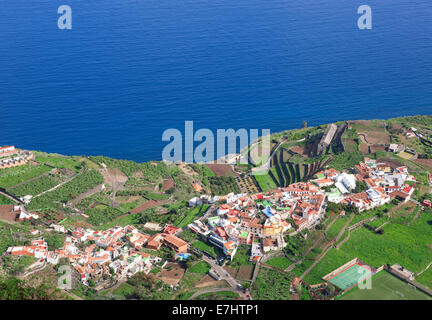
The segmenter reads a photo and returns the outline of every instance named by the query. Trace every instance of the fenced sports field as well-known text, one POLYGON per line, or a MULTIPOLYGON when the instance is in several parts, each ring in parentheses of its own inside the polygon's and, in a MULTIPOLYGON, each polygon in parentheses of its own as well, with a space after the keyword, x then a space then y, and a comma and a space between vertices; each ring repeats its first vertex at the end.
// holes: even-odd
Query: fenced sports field
POLYGON ((350 289, 355 286, 359 283, 370 277, 375 273, 370 266, 363 264, 358 263, 360 262, 356 262, 349 265, 332 276, 327 279, 327 281, 333 284, 339 288, 345 291, 350 289))
POLYGON ((411 300, 432 300, 432 297, 404 281, 384 270, 371 277, 371 289, 361 289, 357 287, 345 292, 338 300, 411 300))

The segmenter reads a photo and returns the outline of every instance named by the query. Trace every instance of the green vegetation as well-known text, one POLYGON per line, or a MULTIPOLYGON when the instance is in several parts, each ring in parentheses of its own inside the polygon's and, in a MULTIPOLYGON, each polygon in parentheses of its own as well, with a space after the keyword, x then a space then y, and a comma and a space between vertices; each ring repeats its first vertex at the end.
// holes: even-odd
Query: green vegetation
POLYGON ((192 248, 196 248, 201 251, 203 252, 205 251, 214 256, 215 257, 217 257, 219 255, 221 255, 221 253, 219 249, 207 244, 201 240, 197 240, 191 244, 192 248))
POLYGON ((174 223, 174 225, 180 228, 184 228, 191 223, 197 219, 205 213, 209 206, 210 205, 201 205, 194 207, 194 208, 187 211, 185 216, 180 216, 178 220, 174 223))
POLYGON ((239 245, 232 261, 227 262, 227 266, 228 265, 238 270, 241 266, 246 265, 253 265, 254 263, 250 261, 249 260, 251 252, 250 253, 251 249, 250 246, 244 245, 239 245))
POLYGON ((290 286, 293 279, 292 275, 286 273, 263 267, 261 267, 258 274, 256 280, 252 286, 251 295, 254 300, 290 300, 290 286))
POLYGON ((85 212, 89 217, 87 221, 88 222, 96 226, 104 224, 112 221, 125 213, 115 208, 109 206, 105 206, 103 207, 95 207, 90 209, 85 212))
POLYGON ((51 167, 44 165, 34 166, 27 164, 22 166, 4 169, 0 170, 0 187, 6 189, 16 185, 20 183, 31 179, 48 172, 53 169, 51 167))
POLYGON ((0 194, 0 205, 11 205, 15 203, 11 200, 11 199, 7 197, 2 194, 0 194))
POLYGON ((30 195, 34 196, 50 189, 54 187, 58 184, 55 180, 47 176, 43 176, 24 184, 19 185, 19 186, 8 189, 8 192, 18 197, 21 197, 26 195, 30 195))
POLYGON ((175 299, 178 300, 189 300, 193 295, 196 291, 197 290, 192 290, 194 291, 189 291, 181 292, 181 293, 177 295, 175 299))
POLYGON ((3 269, 8 271, 9 273, 13 275, 17 275, 24 272, 26 268, 38 260, 31 256, 15 256, 7 255, 3 257, 3 269))
POLYGON ((211 191, 213 195, 225 195, 231 192, 237 193, 237 194, 241 192, 235 180, 232 176, 222 176, 220 177, 214 176, 207 179, 209 179, 211 191))
POLYGON ((333 158, 328 164, 328 166, 337 170, 341 171, 345 169, 350 168, 362 161, 364 156, 363 155, 360 151, 357 151, 353 152, 345 152, 336 154, 333 158))
POLYGON ((152 300, 170 300, 175 292, 170 287, 159 280, 152 274, 147 274, 147 275, 142 272, 138 272, 127 281, 127 283, 123 284, 113 292, 115 298, 120 299, 129 299, 152 300))
POLYGON ((270 259, 266 261, 266 264, 282 269, 285 269, 293 263, 287 258, 282 256, 280 257, 275 257, 270 259))
POLYGON ((6 251, 9 246, 14 246, 25 245, 26 241, 26 236, 29 236, 29 227, 22 225, 13 225, 2 222, 0 222, 0 255, 6 251), (23 235, 22 239, 16 235, 23 235))
POLYGON ((46 241, 48 246, 48 250, 53 251, 57 249, 60 249, 63 245, 65 240, 65 236, 58 234, 52 234, 54 235, 49 235, 45 236, 45 241, 46 241))
POLYGON ((210 183, 209 178, 213 177, 217 177, 216 176, 213 171, 210 170, 206 165, 200 164, 194 164, 190 165, 193 169, 194 170, 199 174, 199 178, 200 180, 203 184, 205 186, 208 188, 210 188, 210 183))
MULTIPOLYGON (((45 284, 42 284, 35 288, 31 287, 25 282, 16 278, 12 277, 5 278, 0 278, 0 300, 45 300, 60 299, 60 291, 61 290, 50 287, 45 284)), ((63 298, 64 298, 62 294, 61 296, 63 298)))
POLYGON ((70 181, 53 191, 46 193, 39 197, 33 199, 28 206, 28 209, 33 210, 54 207, 54 203, 65 203, 74 198, 78 196, 82 193, 104 182, 102 175, 98 171, 94 170, 87 170, 82 173, 78 175, 70 181))
POLYGON ((268 190, 273 190, 277 188, 277 186, 275 182, 271 177, 269 174, 255 174, 251 176, 255 179, 255 180, 257 184, 263 192, 270 191, 268 190))
POLYGON ((182 231, 178 236, 187 242, 192 242, 199 239, 199 236, 195 233, 188 229, 186 229, 182 231))
POLYGON ((50 156, 45 157, 41 156, 36 156, 35 161, 42 164, 46 164, 50 166, 55 167, 59 169, 70 169, 78 173, 81 168, 81 164, 76 161, 69 158, 50 156))
POLYGON ((104 163, 107 167, 112 168, 117 168, 129 177, 140 171, 142 172, 141 180, 149 182, 155 182, 161 177, 166 178, 170 177, 171 170, 166 163, 160 162, 151 162, 139 163, 132 161, 126 160, 122 160, 114 159, 102 156, 97 156, 95 157, 89 157, 92 161, 98 164, 104 163))
POLYGON ((195 273, 206 274, 211 268, 211 267, 207 262, 203 261, 200 261, 196 263, 189 268, 189 272, 195 273))
POLYGON ((126 282, 127 283, 123 283, 114 290, 113 291, 112 293, 113 295, 125 297, 133 294, 134 290, 134 287, 128 283, 126 282))
POLYGON ((416 281, 421 284, 428 287, 428 288, 432 290, 432 269, 431 267, 425 271, 420 275, 415 278, 416 281))
POLYGON ((348 221, 348 217, 339 217, 333 224, 329 229, 327 232, 327 235, 328 239, 333 239, 337 237, 337 236, 344 226, 348 221))

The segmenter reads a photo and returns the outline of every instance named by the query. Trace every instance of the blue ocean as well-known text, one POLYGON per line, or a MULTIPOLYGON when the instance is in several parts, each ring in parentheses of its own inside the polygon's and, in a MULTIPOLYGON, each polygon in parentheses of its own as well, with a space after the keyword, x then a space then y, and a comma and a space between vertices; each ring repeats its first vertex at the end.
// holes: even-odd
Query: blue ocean
POLYGON ((304 119, 311 126, 346 119, 376 119, 421 114, 432 114, 432 5, 430 0, 369 0, 365 1, 297 0, 1 0, 0 8, 0 145, 13 144, 22 148, 73 155, 102 155, 139 161, 160 160, 163 147, 162 134, 168 127, 183 130, 185 120, 193 120, 196 128, 269 129, 273 132, 300 127, 304 119), (357 8, 365 3, 372 8, 373 30, 359 30, 357 26, 357 8), (72 30, 59 30, 57 8, 64 3, 72 7, 72 30))

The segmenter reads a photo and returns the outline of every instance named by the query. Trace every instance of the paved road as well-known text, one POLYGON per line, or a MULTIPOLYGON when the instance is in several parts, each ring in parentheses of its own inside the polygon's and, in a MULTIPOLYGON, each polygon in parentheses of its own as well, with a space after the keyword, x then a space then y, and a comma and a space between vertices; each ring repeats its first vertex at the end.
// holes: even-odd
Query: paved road
POLYGON ((213 269, 217 272, 221 279, 227 281, 230 286, 237 292, 239 293, 242 298, 248 299, 247 295, 246 295, 242 289, 239 289, 239 283, 221 266, 216 263, 216 261, 204 255, 203 254, 202 258, 205 262, 209 263, 213 269))

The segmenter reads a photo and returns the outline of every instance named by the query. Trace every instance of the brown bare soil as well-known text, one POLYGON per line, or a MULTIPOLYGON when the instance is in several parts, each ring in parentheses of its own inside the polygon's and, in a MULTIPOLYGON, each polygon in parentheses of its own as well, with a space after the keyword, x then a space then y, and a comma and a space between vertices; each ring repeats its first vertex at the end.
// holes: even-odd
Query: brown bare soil
POLYGON ((357 130, 359 134, 363 134, 365 137, 365 142, 370 145, 381 144, 390 144, 390 136, 385 129, 383 124, 376 125, 371 121, 360 120, 358 121, 352 121, 351 124, 357 124, 361 125, 357 130))
POLYGON ((237 279, 242 280, 251 280, 253 273, 253 266, 249 265, 242 265, 239 270, 237 274, 237 279))
POLYGON ((195 287, 199 288, 211 286, 217 286, 219 281, 218 281, 214 279, 210 276, 207 274, 195 285, 195 287))
POLYGON ((386 163, 393 169, 394 169, 403 165, 402 163, 396 160, 388 158, 381 158, 377 160, 377 162, 381 162, 386 163))
POLYGON ((214 173, 218 176, 230 176, 234 174, 230 165, 224 164, 206 164, 207 167, 214 173))
POLYGON ((414 160, 414 162, 425 168, 430 169, 428 170, 432 170, 432 159, 418 159, 414 160))
POLYGON ((167 284, 172 285, 174 286, 178 284, 182 278, 186 270, 183 266, 177 263, 168 263, 166 267, 160 272, 158 276, 160 280, 167 284), (173 268, 170 270, 165 269, 169 266, 173 268))
POLYGON ((295 153, 299 154, 304 157, 308 158, 309 156, 310 150, 306 148, 304 147, 306 146, 294 146, 288 149, 289 150, 295 153))
POLYGON ((378 151, 384 151, 384 152, 386 151, 386 147, 381 145, 371 145, 370 148, 370 152, 372 153, 376 153, 378 151))
POLYGON ((162 190, 164 191, 168 190, 173 187, 174 187, 175 183, 173 179, 171 178, 167 179, 163 179, 162 184, 162 190))
POLYGON ((106 170, 102 169, 103 170, 99 170, 104 178, 104 182, 110 186, 114 189, 116 189, 124 185, 128 179, 128 178, 123 172, 116 168, 107 168, 106 170))
POLYGON ((142 204, 130 211, 131 215, 132 214, 140 213, 148 209, 164 204, 168 202, 168 200, 157 201, 153 200, 150 200, 142 204))
POLYGON ((17 215, 16 213, 10 212, 11 208, 13 209, 14 205, 0 205, 0 220, 3 220, 9 222, 15 222, 17 215))
POLYGON ((237 273, 237 269, 227 266, 226 268, 225 266, 225 270, 234 278, 236 277, 237 273))
POLYGON ((360 143, 359 149, 363 154, 367 154, 371 153, 369 151, 369 146, 363 143, 361 145, 360 143))

